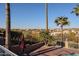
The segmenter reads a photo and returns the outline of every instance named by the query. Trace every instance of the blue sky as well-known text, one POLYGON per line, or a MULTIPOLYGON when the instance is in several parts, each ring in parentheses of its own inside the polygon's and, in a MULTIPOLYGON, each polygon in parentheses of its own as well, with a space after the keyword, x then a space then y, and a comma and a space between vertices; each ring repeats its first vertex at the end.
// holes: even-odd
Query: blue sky
MULTIPOLYGON (((11 4, 10 8, 11 6, 11 28, 45 28, 45 4, 37 3, 38 4, 31 3, 33 4, 27 3, 21 3, 23 4, 19 3, 20 4, 11 4)), ((56 3, 58 4, 54 3, 50 3, 52 4, 48 4, 48 14, 49 28, 58 28, 54 22, 54 21, 57 17, 64 16, 68 17, 70 22, 70 26, 65 26, 65 28, 78 28, 79 26, 79 17, 78 17, 73 14, 71 14, 72 9, 78 4, 76 4, 68 3, 70 4, 66 3, 67 4, 61 3, 56 3)), ((0 26, 1 28, 5 28, 5 23, 6 25, 5 21, 6 23, 5 19, 6 21, 5 8, 5 4, 0 4, 0 26)))

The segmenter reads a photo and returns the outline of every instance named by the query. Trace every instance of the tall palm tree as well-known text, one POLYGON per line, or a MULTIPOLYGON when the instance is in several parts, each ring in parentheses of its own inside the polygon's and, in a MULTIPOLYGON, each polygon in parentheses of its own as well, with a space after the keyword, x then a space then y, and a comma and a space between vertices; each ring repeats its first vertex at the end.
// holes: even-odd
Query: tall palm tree
MULTIPOLYGON (((79 5, 77 5, 76 7, 74 7, 72 13, 74 13, 76 16, 79 16, 79 5)), ((79 41, 77 40, 77 41, 79 41)), ((78 43, 78 42, 77 43, 78 43)))
POLYGON ((60 24, 62 36, 62 43, 63 41, 63 26, 70 24, 69 23, 69 22, 67 17, 61 17, 63 16, 59 17, 56 19, 55 18, 55 22, 57 25, 58 27, 60 24))
POLYGON ((77 16, 79 16, 79 5, 75 6, 77 7, 74 7, 72 12, 70 13, 73 13, 77 16))
POLYGON ((6 5, 6 36, 5 43, 5 47, 9 49, 10 45, 10 4, 8 3, 6 3, 5 7, 6 5))
POLYGON ((45 13, 46 17, 46 32, 49 32, 48 27, 48 5, 49 4, 45 3, 45 11, 46 15, 45 13))

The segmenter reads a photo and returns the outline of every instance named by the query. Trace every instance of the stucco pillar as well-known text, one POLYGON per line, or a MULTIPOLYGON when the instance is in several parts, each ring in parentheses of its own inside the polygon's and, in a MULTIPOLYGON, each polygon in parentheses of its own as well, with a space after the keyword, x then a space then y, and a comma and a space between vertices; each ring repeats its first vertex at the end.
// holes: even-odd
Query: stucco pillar
POLYGON ((66 37, 65 44, 65 48, 68 48, 68 39, 66 37))

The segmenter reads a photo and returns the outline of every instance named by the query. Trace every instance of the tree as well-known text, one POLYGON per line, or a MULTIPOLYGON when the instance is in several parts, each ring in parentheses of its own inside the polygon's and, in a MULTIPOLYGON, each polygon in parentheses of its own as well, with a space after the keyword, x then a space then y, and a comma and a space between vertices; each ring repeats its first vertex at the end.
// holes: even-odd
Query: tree
POLYGON ((40 32, 38 40, 41 41, 45 42, 46 45, 53 43, 51 42, 54 41, 54 37, 53 36, 49 36, 51 35, 47 32, 45 31, 41 31, 43 32, 40 32), (47 43, 46 44, 46 42, 47 42, 47 43))
MULTIPOLYGON (((74 6, 72 13, 73 13, 77 16, 79 16, 79 6, 78 4, 75 8, 74 6)), ((77 39, 77 41, 78 41, 78 40, 77 39)))
POLYGON ((71 41, 76 42, 77 41, 76 38, 76 33, 70 31, 68 34, 68 38, 70 42, 71 41))
POLYGON ((47 39, 49 34, 46 32, 41 32, 39 35, 39 40, 42 41, 46 39, 47 39))
POLYGON ((74 9, 73 7, 73 11, 70 13, 73 13, 77 16, 79 16, 79 5, 77 5, 74 9))
POLYGON ((56 23, 58 27, 60 24, 62 36, 62 43, 63 41, 63 26, 70 24, 69 23, 68 18, 66 17, 59 17, 55 19, 55 23, 56 23))
POLYGON ((6 5, 6 38, 5 43, 5 47, 9 49, 10 45, 10 37, 11 39, 10 34, 10 4, 8 3, 6 3, 5 7, 6 5))

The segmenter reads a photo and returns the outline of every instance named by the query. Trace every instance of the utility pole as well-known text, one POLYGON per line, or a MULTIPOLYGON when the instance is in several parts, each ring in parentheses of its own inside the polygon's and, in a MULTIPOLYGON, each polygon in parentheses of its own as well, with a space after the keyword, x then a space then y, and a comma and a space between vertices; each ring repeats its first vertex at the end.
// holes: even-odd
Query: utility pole
POLYGON ((49 32, 48 25, 48 3, 45 3, 45 9, 46 21, 46 32, 49 32))

